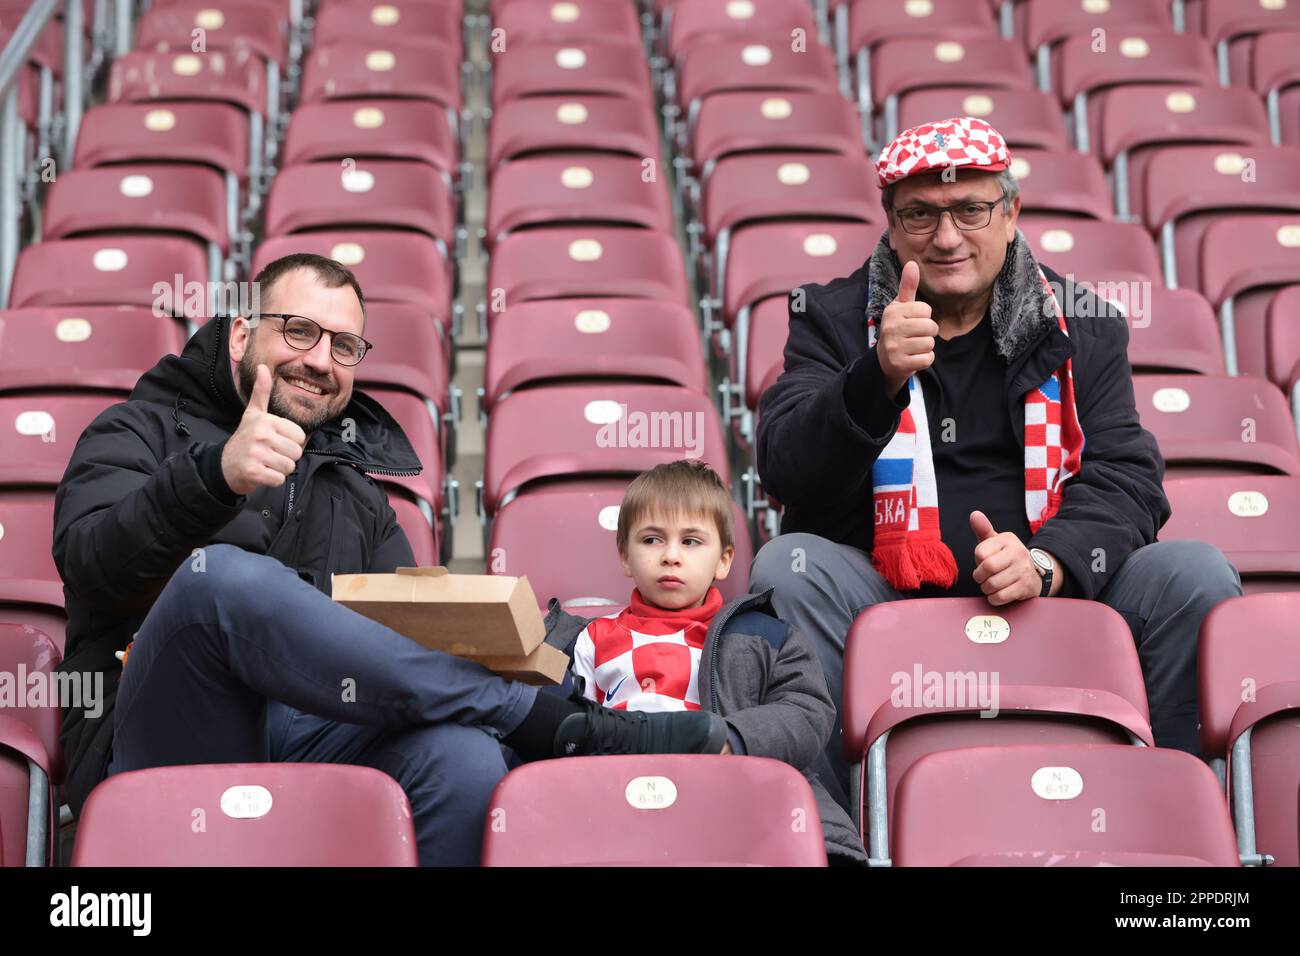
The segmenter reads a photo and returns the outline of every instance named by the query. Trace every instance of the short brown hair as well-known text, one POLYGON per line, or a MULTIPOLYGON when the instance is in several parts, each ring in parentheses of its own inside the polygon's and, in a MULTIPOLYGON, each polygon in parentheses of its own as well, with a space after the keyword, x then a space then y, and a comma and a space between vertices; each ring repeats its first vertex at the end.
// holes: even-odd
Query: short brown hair
POLYGON ((734 547, 733 503, 730 492, 718 474, 703 461, 684 459, 659 465, 635 478, 625 492, 619 513, 616 542, 620 554, 626 554, 631 531, 635 523, 646 515, 659 510, 669 514, 700 513, 712 518, 717 528, 723 550, 734 547))
POLYGON ((287 255, 272 261, 263 267, 254 279, 254 285, 259 291, 259 299, 268 298, 276 282, 291 271, 302 268, 309 269, 328 288, 339 288, 346 284, 350 286, 356 295, 362 311, 364 332, 366 313, 365 300, 359 283, 352 271, 337 261, 317 254, 303 252, 287 255))

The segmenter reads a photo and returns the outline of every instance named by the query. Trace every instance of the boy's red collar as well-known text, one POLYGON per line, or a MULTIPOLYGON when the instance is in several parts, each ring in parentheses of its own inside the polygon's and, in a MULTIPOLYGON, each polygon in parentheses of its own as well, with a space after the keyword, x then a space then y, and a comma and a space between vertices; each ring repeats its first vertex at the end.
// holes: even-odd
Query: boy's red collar
POLYGON ((687 619, 695 621, 708 621, 720 611, 724 603, 720 592, 716 586, 711 586, 701 606, 695 608, 671 609, 664 609, 645 602, 638 589, 634 588, 628 610, 637 617, 672 619, 687 619))

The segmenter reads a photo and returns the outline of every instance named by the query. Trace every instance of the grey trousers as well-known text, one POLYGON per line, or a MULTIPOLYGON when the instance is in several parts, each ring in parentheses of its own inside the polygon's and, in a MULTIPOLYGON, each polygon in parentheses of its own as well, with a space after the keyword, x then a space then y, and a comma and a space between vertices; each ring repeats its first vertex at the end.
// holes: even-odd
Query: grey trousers
MULTIPOLYGON (((1241 594, 1239 574, 1216 547, 1195 540, 1153 543, 1132 553, 1097 597, 1125 618, 1134 637, 1144 676, 1155 744, 1198 754, 1197 640, 1202 618, 1220 601, 1241 594)), ((839 747, 844 641, 857 613, 877 603, 908 598, 891 587, 871 565, 869 556, 859 549, 807 533, 789 533, 769 541, 756 556, 751 567, 750 589, 754 592, 775 586, 774 603, 779 615, 809 638, 820 658, 837 712, 835 731, 817 770, 834 797, 849 807, 849 768, 839 747)))

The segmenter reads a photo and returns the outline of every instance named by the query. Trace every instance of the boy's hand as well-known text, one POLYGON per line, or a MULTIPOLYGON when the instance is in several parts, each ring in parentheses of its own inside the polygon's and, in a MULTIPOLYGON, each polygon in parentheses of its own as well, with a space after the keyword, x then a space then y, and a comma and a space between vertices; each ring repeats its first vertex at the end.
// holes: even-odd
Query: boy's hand
POLYGON ((730 746, 729 742, 726 742, 720 752, 720 755, 732 755, 733 752, 730 746))

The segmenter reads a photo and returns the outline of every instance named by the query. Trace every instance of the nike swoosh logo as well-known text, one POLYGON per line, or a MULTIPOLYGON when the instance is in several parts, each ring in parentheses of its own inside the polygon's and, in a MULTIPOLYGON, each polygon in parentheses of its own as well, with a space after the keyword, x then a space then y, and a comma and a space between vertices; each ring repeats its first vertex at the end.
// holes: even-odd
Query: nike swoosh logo
POLYGON ((618 689, 626 679, 626 675, 624 675, 611 691, 608 692, 605 696, 605 701, 607 702, 613 698, 618 689))

